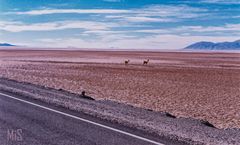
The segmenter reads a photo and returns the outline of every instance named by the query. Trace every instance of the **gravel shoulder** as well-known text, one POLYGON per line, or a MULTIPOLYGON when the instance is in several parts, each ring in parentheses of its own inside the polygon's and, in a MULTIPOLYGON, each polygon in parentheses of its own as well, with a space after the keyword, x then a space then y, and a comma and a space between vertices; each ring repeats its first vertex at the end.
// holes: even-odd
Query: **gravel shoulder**
POLYGON ((107 100, 92 100, 80 97, 79 98, 79 94, 75 94, 64 90, 58 90, 51 88, 17 81, 4 78, 0 78, 0 92, 9 92, 17 94, 42 101, 50 104, 63 107, 68 109, 85 113, 92 116, 96 117, 126 126, 134 128, 151 133, 174 140, 183 141, 190 144, 204 144, 215 145, 236 144, 240 144, 240 129, 220 129, 213 127, 205 121, 188 118, 176 118, 165 112, 158 112, 150 110, 135 107, 121 103, 116 102, 107 100))

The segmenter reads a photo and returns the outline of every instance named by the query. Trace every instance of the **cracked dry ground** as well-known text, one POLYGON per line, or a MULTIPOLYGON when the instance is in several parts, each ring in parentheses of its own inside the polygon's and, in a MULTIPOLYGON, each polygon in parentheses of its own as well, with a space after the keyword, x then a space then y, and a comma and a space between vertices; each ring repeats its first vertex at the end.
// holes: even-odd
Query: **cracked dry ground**
POLYGON ((38 56, 40 52, 31 51, 27 51, 23 53, 11 51, 0 51, 0 77, 4 77, 26 82, 42 85, 59 89, 60 88, 74 92, 79 93, 84 90, 91 96, 97 99, 108 99, 158 111, 166 111, 180 117, 190 117, 207 120, 220 128, 227 128, 240 127, 240 61, 239 54, 221 53, 173 53, 163 53, 123 52, 66 52, 57 51, 55 52, 42 51, 43 57, 38 56), (135 61, 126 66, 120 61, 129 58, 135 61), (141 62, 143 58, 150 58, 150 64, 143 66, 141 62))

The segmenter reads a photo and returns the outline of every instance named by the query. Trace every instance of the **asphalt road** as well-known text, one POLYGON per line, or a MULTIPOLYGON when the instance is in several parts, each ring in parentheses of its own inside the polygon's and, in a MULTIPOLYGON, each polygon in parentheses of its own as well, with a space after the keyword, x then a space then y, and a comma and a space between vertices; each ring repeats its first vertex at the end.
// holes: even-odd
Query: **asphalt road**
POLYGON ((77 112, 71 111, 67 109, 52 106, 48 104, 40 102, 36 100, 28 99, 22 96, 18 96, 11 94, 4 95, 0 91, 0 144, 3 145, 143 145, 160 144, 179 145, 179 143, 161 138, 158 136, 139 131, 137 129, 129 128, 113 123, 102 120, 77 112))

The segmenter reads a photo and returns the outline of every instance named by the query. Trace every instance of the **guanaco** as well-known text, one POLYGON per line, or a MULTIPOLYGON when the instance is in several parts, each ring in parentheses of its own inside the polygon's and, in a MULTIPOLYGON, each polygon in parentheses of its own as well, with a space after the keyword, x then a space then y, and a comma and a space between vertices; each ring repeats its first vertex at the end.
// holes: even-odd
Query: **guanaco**
POLYGON ((125 65, 127 65, 130 61, 131 60, 125 60, 125 65))
POLYGON ((145 65, 147 65, 149 61, 149 59, 143 61, 143 65, 147 64, 145 65))

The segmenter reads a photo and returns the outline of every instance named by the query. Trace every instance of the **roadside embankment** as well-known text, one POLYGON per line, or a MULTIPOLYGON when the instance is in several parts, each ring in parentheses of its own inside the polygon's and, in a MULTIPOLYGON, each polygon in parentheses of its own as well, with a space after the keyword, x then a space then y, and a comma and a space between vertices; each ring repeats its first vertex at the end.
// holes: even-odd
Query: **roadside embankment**
POLYGON ((183 141, 190 144, 204 144, 215 145, 236 144, 240 144, 240 129, 218 129, 212 126, 206 122, 189 118, 181 118, 175 117, 170 114, 162 112, 157 112, 140 108, 135 107, 128 105, 107 100, 93 100, 80 97, 80 95, 65 91, 66 90, 57 90, 55 89, 28 83, 20 82, 4 78, 0 78, 0 92, 10 92, 19 95, 23 97, 27 97, 58 106, 85 113, 89 115, 127 126, 151 133, 174 140, 183 141))

